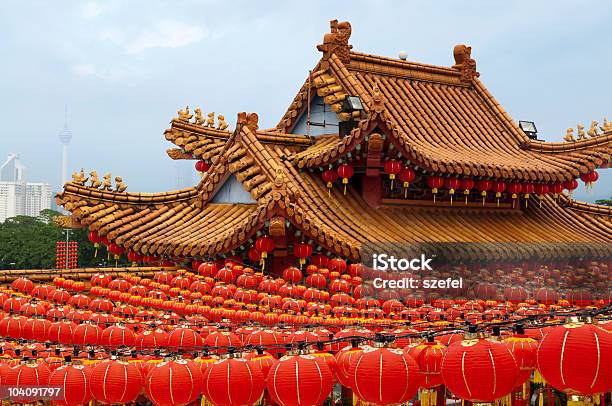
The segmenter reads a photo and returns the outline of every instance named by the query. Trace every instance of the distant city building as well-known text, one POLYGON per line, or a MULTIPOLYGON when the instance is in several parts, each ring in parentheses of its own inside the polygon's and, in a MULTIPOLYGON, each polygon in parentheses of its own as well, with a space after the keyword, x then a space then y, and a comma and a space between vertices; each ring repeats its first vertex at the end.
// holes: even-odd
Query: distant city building
POLYGON ((9 154, 7 161, 0 168, 0 222, 4 222, 8 218, 14 217, 19 215, 34 216, 38 216, 42 210, 51 208, 52 192, 51 184, 45 183, 27 183, 25 178, 26 168, 20 161, 18 154, 9 154))
POLYGON ((26 177, 25 174, 26 169, 24 165, 20 162, 19 155, 13 153, 8 155, 8 157, 4 164, 0 167, 0 181, 5 182, 25 182, 26 177))

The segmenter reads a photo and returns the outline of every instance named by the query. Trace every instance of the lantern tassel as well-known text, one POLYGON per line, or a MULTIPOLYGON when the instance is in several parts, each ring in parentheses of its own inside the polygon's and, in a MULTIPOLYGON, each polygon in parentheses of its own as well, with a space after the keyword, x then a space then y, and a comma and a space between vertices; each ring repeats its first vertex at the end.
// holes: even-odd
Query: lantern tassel
POLYGON ((97 258, 99 245, 100 244, 96 243, 94 245, 95 250, 94 251, 94 258, 97 258))

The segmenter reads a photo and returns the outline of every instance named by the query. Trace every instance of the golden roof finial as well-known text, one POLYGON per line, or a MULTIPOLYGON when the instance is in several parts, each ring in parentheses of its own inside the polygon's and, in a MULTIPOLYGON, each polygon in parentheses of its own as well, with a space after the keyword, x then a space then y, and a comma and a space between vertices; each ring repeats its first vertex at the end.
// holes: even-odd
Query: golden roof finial
POLYGON ((205 121, 204 117, 203 117, 201 109, 198 107, 194 109, 195 113, 195 124, 198 125, 204 125, 205 121))
POLYGON ((599 136, 598 129, 598 122, 594 120, 592 120, 591 125, 587 133, 590 137, 596 137, 598 134, 599 136))
POLYGON ((211 112, 206 116, 208 117, 206 121, 206 127, 214 128, 215 126, 215 112, 211 112))
POLYGON ((87 180, 83 168, 82 168, 80 172, 76 172, 72 173, 72 183, 83 186, 87 180))
POLYGON ((574 134, 574 129, 572 128, 568 128, 564 137, 564 140, 567 142, 571 142, 575 141, 574 134))
POLYGON ((112 186, 112 182, 111 177, 112 179, 112 175, 110 172, 103 176, 104 180, 101 185, 100 188, 100 190, 104 190, 111 191, 113 190, 112 186))
POLYGON ((89 179, 90 183, 90 187, 96 189, 100 187, 102 183, 99 179, 96 171, 95 170, 90 172, 90 177, 89 179))
POLYGON ((118 176, 116 177, 115 178, 115 184, 116 184, 115 188, 115 192, 120 193, 122 193, 126 191, 127 187, 127 185, 123 182, 122 177, 118 176))
POLYGON ((226 130, 228 127, 228 125, 225 120, 224 115, 218 115, 218 122, 217 129, 220 130, 226 130))
POLYGON ((181 107, 177 112, 178 116, 178 120, 187 121, 189 121, 193 116, 193 114, 190 114, 189 106, 187 105, 185 110, 184 111, 181 107))
POLYGON ((578 140, 583 140, 587 138, 584 129, 584 125, 580 124, 578 124, 577 127, 577 134, 578 140))

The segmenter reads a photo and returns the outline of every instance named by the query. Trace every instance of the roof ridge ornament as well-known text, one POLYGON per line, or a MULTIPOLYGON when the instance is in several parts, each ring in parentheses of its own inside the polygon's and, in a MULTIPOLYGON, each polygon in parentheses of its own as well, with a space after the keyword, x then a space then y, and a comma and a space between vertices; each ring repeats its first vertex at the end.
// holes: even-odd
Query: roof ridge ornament
POLYGON ((323 43, 317 46, 318 50, 324 53, 323 58, 326 61, 332 54, 336 54, 342 63, 346 64, 350 63, 350 51, 353 47, 348 42, 352 32, 351 24, 347 21, 343 22, 339 22, 335 19, 330 21, 330 32, 324 35, 323 43))
POLYGON ((461 44, 455 46, 453 52, 455 63, 452 68, 457 69, 461 71, 461 81, 467 83, 471 83, 473 79, 480 76, 476 69, 476 62, 471 56, 472 47, 461 44))
POLYGON ((238 115, 236 130, 238 131, 242 126, 246 126, 251 132, 255 133, 259 129, 258 122, 258 117, 257 113, 253 113, 239 112, 238 115))
POLYGON ((379 86, 378 81, 376 81, 373 86, 371 99, 372 103, 371 107, 373 111, 377 113, 381 113, 384 109, 385 98, 381 91, 380 90, 379 86))

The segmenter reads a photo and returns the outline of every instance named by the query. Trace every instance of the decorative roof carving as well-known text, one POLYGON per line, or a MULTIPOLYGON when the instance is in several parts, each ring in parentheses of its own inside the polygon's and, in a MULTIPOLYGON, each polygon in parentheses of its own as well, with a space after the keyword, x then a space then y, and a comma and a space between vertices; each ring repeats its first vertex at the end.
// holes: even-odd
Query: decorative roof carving
POLYGON ((462 81, 468 83, 472 81, 475 77, 479 77, 480 75, 476 70, 476 61, 471 58, 471 52, 472 48, 463 44, 454 46, 453 56, 454 54, 455 64, 453 68, 461 71, 461 77, 462 81))
POLYGON ((350 61, 350 50, 353 48, 348 43, 352 31, 350 22, 340 22, 336 19, 330 21, 330 32, 324 35, 323 44, 317 46, 318 50, 324 53, 323 59, 327 59, 332 54, 336 54, 344 64, 348 64, 350 61))

